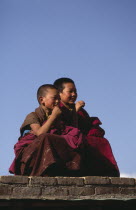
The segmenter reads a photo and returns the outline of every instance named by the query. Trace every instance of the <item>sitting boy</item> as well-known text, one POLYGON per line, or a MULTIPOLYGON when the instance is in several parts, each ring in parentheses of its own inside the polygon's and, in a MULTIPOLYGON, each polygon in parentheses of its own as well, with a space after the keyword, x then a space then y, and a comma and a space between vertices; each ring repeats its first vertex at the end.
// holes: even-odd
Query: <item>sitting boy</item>
POLYGON ((69 78, 60 78, 56 80, 55 80, 54 84, 57 89, 58 89, 61 101, 59 106, 61 107, 62 112, 63 120, 66 124, 67 125, 71 125, 79 128, 81 131, 85 136, 86 141, 85 142, 86 147, 84 163, 87 170, 86 175, 101 176, 120 176, 119 170, 110 145, 108 141, 104 136, 105 132, 100 126, 102 124, 100 120, 96 117, 90 117, 89 115, 83 107, 85 106, 85 102, 83 101, 79 101, 75 103, 75 102, 77 98, 77 92, 75 84, 73 80, 69 78))
POLYGON ((67 176, 71 175, 76 176, 81 169, 82 165, 82 154, 80 154, 80 149, 82 151, 81 145, 82 145, 83 137, 82 133, 76 128, 66 126, 61 119, 62 112, 58 105, 60 99, 57 88, 49 83, 44 85, 40 86, 37 92, 37 98, 40 105, 35 111, 27 115, 20 129, 21 135, 18 140, 14 147, 15 154, 15 158, 9 169, 9 172, 18 175, 44 176, 50 176, 63 175, 67 176))

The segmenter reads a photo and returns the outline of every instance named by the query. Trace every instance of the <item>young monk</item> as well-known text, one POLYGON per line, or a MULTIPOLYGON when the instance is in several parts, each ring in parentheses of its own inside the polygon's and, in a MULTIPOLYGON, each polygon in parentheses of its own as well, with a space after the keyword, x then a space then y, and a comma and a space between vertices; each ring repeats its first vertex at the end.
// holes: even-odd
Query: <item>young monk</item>
POLYGON ((69 78, 58 78, 54 83, 54 84, 58 89, 60 95, 61 101, 59 107, 60 105, 63 115, 63 122, 64 120, 67 125, 70 125, 78 127, 82 132, 85 136, 86 139, 85 144, 86 152, 85 150, 86 155, 84 161, 84 162, 86 169, 86 175, 101 176, 113 176, 117 177, 120 175, 118 167, 115 159, 110 145, 108 141, 104 136, 105 132, 100 126, 102 124, 100 120, 96 117, 90 117, 83 107, 85 106, 85 102, 83 101, 79 101, 75 103, 75 102, 77 98, 77 92, 75 84, 73 80, 69 78))
POLYGON ((27 115, 20 129, 21 135, 18 140, 14 147, 15 154, 15 158, 9 169, 10 173, 17 175, 47 176, 51 176, 62 175, 68 176, 70 175, 75 176, 79 175, 79 173, 82 167, 82 148, 83 136, 79 129, 65 125, 62 120, 61 117, 62 112, 58 105, 60 98, 58 91, 54 85, 48 84, 40 86, 37 92, 37 98, 39 103, 39 107, 33 112, 27 115))

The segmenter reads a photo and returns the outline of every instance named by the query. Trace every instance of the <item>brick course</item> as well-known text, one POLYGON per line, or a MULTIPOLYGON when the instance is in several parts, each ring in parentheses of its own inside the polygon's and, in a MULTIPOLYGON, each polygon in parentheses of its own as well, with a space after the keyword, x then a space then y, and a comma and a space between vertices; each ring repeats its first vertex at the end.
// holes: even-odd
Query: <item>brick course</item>
MULTIPOLYGON (((88 177, 90 176, 84 177, 40 177, 32 176, 34 177, 22 176, 0 176, 0 206, 5 205, 11 205, 12 201, 24 202, 24 201, 28 202, 28 200, 33 202, 38 200, 40 202, 50 201, 52 203, 49 205, 54 205, 53 202, 61 201, 74 202, 81 201, 94 201, 98 203, 102 200, 105 201, 112 200, 116 201, 121 202, 125 201, 126 206, 126 200, 128 204, 128 202, 132 201, 133 205, 136 206, 136 179, 132 178, 126 178, 104 177, 88 177)), ((46 203, 42 204, 43 205, 46 203)))

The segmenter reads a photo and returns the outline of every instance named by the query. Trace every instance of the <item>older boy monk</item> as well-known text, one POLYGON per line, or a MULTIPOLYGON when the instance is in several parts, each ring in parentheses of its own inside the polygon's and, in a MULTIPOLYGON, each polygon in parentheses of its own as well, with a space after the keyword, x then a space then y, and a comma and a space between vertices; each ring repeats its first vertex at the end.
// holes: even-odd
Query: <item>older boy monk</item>
POLYGON ((85 175, 102 176, 113 176, 117 177, 120 176, 119 170, 115 159, 110 145, 108 141, 104 136, 105 132, 100 126, 102 124, 98 118, 96 117, 90 117, 83 107, 85 106, 85 102, 83 101, 79 101, 75 103, 75 102, 77 98, 77 92, 75 84, 73 80, 69 78, 58 78, 54 83, 54 84, 58 89, 60 96, 61 100, 60 105, 63 115, 63 121, 65 121, 66 125, 70 125, 78 127, 82 132, 85 136, 86 141, 84 142, 86 148, 85 152, 86 156, 84 160, 84 163, 87 170, 85 175))
POLYGON ((37 98, 40 105, 35 111, 27 115, 20 129, 21 135, 18 140, 14 147, 15 154, 15 158, 9 169, 10 173, 17 175, 49 176, 62 175, 68 176, 70 175, 75 176, 79 175, 82 168, 82 150, 83 136, 81 132, 77 128, 65 126, 65 125, 61 119, 62 110, 57 106, 60 99, 57 88, 49 83, 44 85, 40 86, 37 92, 37 98))

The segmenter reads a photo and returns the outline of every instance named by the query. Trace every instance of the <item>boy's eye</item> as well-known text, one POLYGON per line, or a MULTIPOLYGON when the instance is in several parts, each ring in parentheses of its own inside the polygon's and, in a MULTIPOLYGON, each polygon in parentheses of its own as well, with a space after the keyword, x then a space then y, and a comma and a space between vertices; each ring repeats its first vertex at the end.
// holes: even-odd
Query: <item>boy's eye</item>
POLYGON ((53 100, 59 100, 61 98, 57 96, 56 97, 52 97, 53 100))
POLYGON ((77 91, 75 90, 71 90, 67 92, 72 93, 74 92, 76 95, 77 91))

